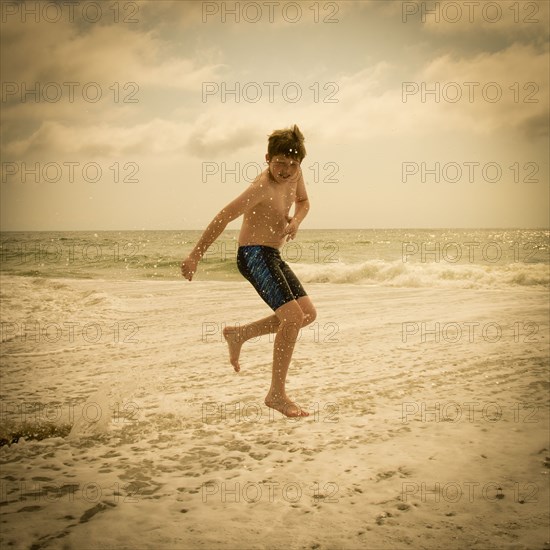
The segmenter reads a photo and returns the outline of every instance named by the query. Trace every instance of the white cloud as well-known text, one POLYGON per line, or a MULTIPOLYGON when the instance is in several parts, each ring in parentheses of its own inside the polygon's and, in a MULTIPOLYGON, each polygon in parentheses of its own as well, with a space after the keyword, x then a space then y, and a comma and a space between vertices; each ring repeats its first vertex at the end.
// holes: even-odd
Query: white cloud
POLYGON ((54 27, 42 25, 33 26, 23 23, 15 23, 9 26, 3 38, 3 81, 26 82, 29 86, 37 82, 58 82, 61 86, 65 82, 78 82, 81 86, 88 82, 96 82, 107 87, 115 83, 136 82, 140 85, 194 90, 202 80, 215 78, 222 66, 219 62, 204 63, 204 59, 195 59, 193 54, 188 52, 184 55, 174 53, 169 43, 160 38, 154 30, 140 32, 128 26, 118 25, 92 25, 85 31, 78 30, 77 26, 68 22, 60 21, 54 27))
MULTIPOLYGON (((440 82, 443 97, 443 86, 447 83, 449 97, 454 98, 456 90, 460 90, 463 95, 452 116, 453 123, 470 129, 477 133, 495 134, 503 129, 513 130, 522 129, 528 132, 530 124, 540 118, 547 118, 548 108, 548 67, 549 57, 547 52, 541 52, 533 46, 516 43, 506 49, 493 53, 483 53, 471 58, 457 58, 449 53, 432 61, 418 74, 418 81, 430 83, 440 82)), ((442 100, 439 105, 442 113, 446 103, 442 100)))
POLYGON ((403 83, 393 84, 400 68, 382 61, 357 73, 339 78, 338 104, 334 105, 307 105, 304 111, 305 116, 324 135, 346 133, 358 138, 378 137, 397 134, 414 136, 437 135, 443 130, 469 132, 475 135, 493 135, 496 139, 501 131, 520 132, 523 137, 536 138, 547 128, 548 106, 548 54, 540 52, 535 46, 514 44, 507 49, 493 53, 483 53, 471 58, 461 58, 448 54, 426 61, 410 83, 411 95, 403 96, 403 83), (423 101, 422 90, 433 90, 439 88, 438 95, 427 93, 423 101), (454 102, 456 91, 462 94, 461 100, 454 102), (500 99, 493 101, 497 93, 502 93, 500 99), (525 103, 529 96, 535 103, 525 103), (324 117, 328 116, 328 126, 324 117))
POLYGON ((5 156, 19 158, 30 157, 34 159, 69 155, 88 158, 105 157, 114 157, 131 154, 149 156, 147 155, 170 154, 183 150, 186 146, 189 129, 186 125, 155 118, 149 121, 131 126, 116 126, 101 124, 73 127, 54 121, 45 122, 27 138, 14 141, 5 147, 5 156))

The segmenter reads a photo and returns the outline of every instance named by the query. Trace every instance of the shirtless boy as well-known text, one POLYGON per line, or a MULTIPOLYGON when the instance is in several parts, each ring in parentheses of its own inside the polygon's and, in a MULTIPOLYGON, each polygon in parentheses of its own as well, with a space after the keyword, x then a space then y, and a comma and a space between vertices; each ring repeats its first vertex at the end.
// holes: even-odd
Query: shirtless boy
POLYGON ((288 239, 295 239, 299 226, 309 211, 309 202, 300 165, 306 154, 303 135, 295 124, 291 129, 276 130, 269 137, 266 158, 269 167, 259 175, 244 192, 221 210, 207 227, 193 250, 181 265, 182 275, 190 281, 197 269, 197 264, 209 247, 223 231, 229 222, 243 215, 243 221, 238 240, 237 266, 242 275, 249 281, 275 314, 241 326, 227 326, 224 330, 224 337, 229 347, 230 361, 236 372, 240 370, 239 359, 241 347, 245 341, 259 335, 275 333, 271 387, 264 401, 266 405, 290 417, 310 415, 288 397, 285 390, 286 377, 299 330, 316 319, 315 307, 297 277, 281 258, 280 249, 288 239), (293 217, 289 216, 290 207, 295 204, 293 217))

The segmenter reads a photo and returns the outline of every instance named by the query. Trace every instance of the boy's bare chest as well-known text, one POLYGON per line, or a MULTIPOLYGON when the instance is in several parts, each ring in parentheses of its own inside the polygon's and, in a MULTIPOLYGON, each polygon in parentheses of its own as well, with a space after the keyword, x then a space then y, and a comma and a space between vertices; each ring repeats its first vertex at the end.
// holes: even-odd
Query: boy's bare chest
POLYGON ((283 188, 274 187, 263 202, 263 207, 270 209, 273 213, 285 215, 287 214, 290 208, 295 201, 296 193, 296 185, 283 188))

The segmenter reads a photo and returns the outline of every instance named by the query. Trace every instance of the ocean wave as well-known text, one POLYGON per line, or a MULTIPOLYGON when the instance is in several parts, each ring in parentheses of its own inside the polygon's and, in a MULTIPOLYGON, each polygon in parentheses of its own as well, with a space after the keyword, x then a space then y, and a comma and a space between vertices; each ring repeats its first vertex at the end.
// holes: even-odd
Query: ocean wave
MULTIPOLYGON (((111 311, 123 307, 123 301, 116 296, 107 293, 101 290, 89 289, 79 289, 71 286, 71 279, 32 278, 15 275, 2 275, 2 302, 4 317, 12 322, 19 320, 20 312, 31 311, 37 320, 43 316, 47 317, 52 324, 57 318, 64 318, 68 315, 78 314, 84 309, 89 313, 100 311, 111 311)), ((3 341, 8 341, 12 337, 3 337, 3 341)))
MULTIPOLYGON (((287 263, 304 283, 318 283, 341 284, 345 283, 405 287, 496 288, 525 287, 548 287, 550 283, 550 270, 547 262, 522 262, 490 265, 473 263, 452 264, 447 262, 404 262, 400 259, 394 260, 375 259, 356 262, 326 262, 310 263, 294 262, 287 259, 287 263)), ((21 302, 31 300, 37 304, 36 291, 44 294, 43 301, 50 302, 54 299, 61 304, 66 299, 72 303, 71 294, 76 291, 56 285, 54 281, 75 279, 116 280, 181 280, 180 266, 172 262, 163 262, 144 267, 139 267, 127 270, 111 269, 99 269, 94 271, 69 273, 54 271, 45 272, 40 279, 34 272, 30 278, 27 273, 14 271, 2 277, 21 277, 30 281, 28 286, 31 293, 22 292, 19 297, 21 302)), ((201 262, 195 280, 228 281, 243 281, 242 275, 238 271, 235 260, 201 262)), ((103 294, 100 289, 86 291, 79 294, 80 306, 92 307, 120 308, 120 299, 103 294)))
POLYGON ((292 268, 303 282, 332 283, 338 284, 345 283, 370 284, 401 287, 434 287, 479 288, 528 287, 537 286, 548 287, 550 280, 548 266, 539 264, 514 264, 493 266, 475 265, 453 265, 438 263, 415 263, 398 261, 369 260, 358 264, 335 263, 325 264, 293 264, 292 268))

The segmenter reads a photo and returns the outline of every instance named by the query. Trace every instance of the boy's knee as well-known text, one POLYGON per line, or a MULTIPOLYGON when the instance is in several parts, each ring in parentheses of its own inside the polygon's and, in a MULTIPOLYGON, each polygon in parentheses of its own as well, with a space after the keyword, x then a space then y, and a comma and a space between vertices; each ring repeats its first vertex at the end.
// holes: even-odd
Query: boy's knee
POLYGON ((305 315, 299 307, 294 308, 290 308, 281 316, 279 329, 288 335, 291 335, 298 332, 304 323, 305 315))
POLYGON ((278 309, 277 308, 276 314, 279 319, 280 323, 302 323, 304 317, 304 313, 298 304, 294 301, 285 304, 278 309))
POLYGON ((305 318, 305 314, 300 310, 296 310, 285 316, 281 322, 281 324, 289 326, 301 328, 304 323, 305 318))

